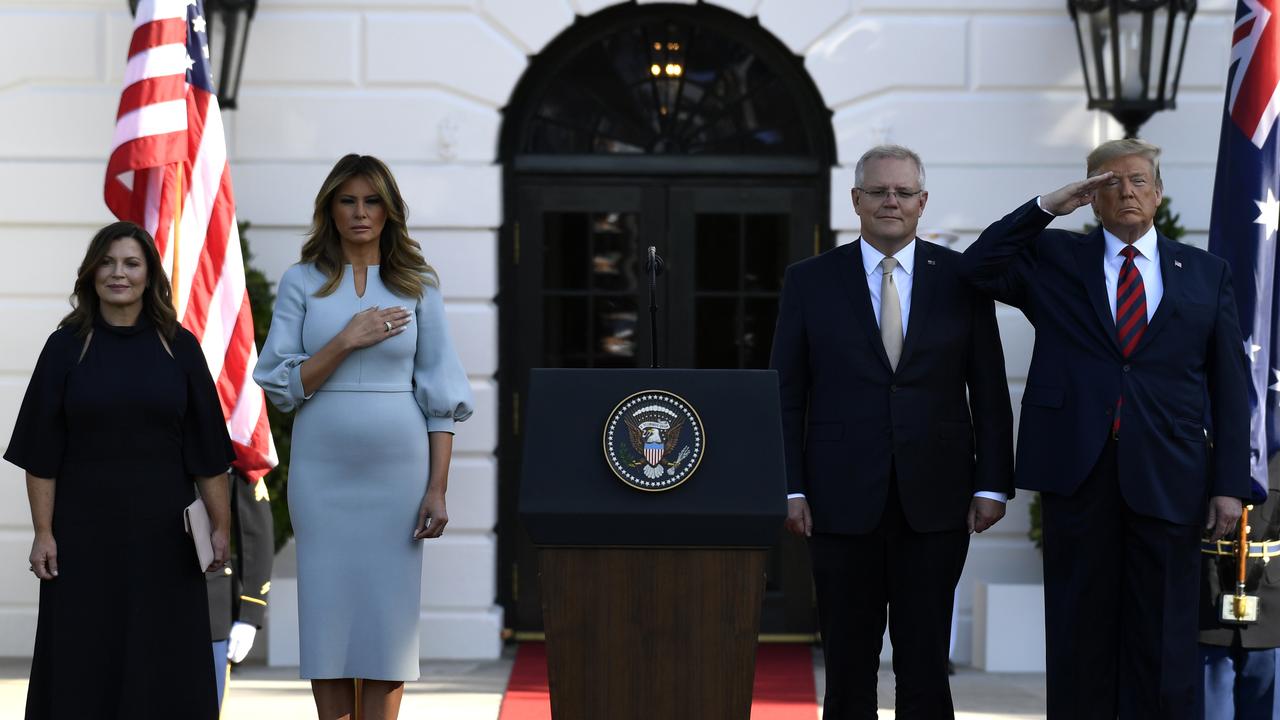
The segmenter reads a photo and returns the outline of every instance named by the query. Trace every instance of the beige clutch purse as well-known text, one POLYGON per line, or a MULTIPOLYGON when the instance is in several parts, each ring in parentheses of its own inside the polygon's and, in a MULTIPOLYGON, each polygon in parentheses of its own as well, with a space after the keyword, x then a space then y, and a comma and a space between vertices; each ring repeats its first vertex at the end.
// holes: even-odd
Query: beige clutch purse
POLYGON ((183 512, 184 526, 186 531, 192 538, 198 559, 200 572, 204 573, 214 558, 214 552, 211 541, 211 522, 206 508, 202 499, 197 498, 194 502, 185 508, 183 512))

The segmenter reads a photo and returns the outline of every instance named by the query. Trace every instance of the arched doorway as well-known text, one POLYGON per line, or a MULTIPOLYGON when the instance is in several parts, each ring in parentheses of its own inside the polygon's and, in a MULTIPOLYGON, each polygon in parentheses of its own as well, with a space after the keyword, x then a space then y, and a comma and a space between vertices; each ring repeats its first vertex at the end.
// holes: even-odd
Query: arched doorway
MULTIPOLYGON (((642 253, 652 244, 665 259, 668 270, 661 282, 660 363, 665 367, 766 368, 783 272, 787 264, 830 247, 828 175, 836 157, 829 113, 800 60, 755 22, 710 5, 624 5, 580 19, 532 60, 506 111, 500 151, 504 164, 504 223, 501 235, 500 314, 499 602, 504 606, 507 627, 522 633, 542 629, 534 552, 518 522, 516 507, 521 446, 521 404, 530 367, 647 367, 651 350, 643 317, 647 302, 642 253)), ((815 628, 808 558, 801 545, 782 535, 771 557, 762 629, 766 635, 811 635, 815 628)))

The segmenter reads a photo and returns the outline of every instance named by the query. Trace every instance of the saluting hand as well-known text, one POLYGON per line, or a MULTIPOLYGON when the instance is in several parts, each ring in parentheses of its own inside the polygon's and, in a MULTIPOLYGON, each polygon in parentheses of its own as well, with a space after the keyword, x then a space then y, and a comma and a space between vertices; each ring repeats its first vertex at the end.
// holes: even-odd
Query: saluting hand
POLYGON ((410 312, 405 308, 400 306, 384 309, 375 306, 355 314, 341 333, 350 347, 357 349, 371 346, 403 332, 410 321, 410 312))
POLYGON ((1113 172, 1105 172, 1080 181, 1071 183, 1057 190, 1040 196, 1040 206, 1046 211, 1056 216, 1061 216, 1069 214, 1079 208, 1093 202, 1095 191, 1114 176, 1113 172))

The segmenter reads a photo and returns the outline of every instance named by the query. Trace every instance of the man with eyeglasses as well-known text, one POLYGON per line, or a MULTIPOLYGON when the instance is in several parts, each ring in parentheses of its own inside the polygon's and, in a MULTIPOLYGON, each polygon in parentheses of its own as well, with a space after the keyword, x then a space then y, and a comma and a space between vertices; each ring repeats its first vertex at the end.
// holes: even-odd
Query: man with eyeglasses
POLYGON ((964 564, 970 532, 982 532, 1003 517, 1005 500, 1012 491, 1012 420, 1002 351, 992 302, 971 289, 960 276, 960 254, 916 238, 917 225, 928 199, 923 165, 914 151, 888 144, 869 149, 856 164, 852 201, 862 226, 859 240, 790 266, 786 273, 770 364, 779 372, 788 486, 788 530, 809 539, 826 673, 825 719, 876 718, 879 659, 887 614, 897 686, 896 718, 933 720, 954 717, 947 670, 954 590, 964 564))
POLYGON ((966 273, 977 288, 1022 310, 1035 327, 1035 343, 1020 416, 1016 485, 1042 493, 1049 720, 1086 720, 1090 718, 1194 718, 1200 673, 1197 650, 1201 530, 1215 540, 1226 535, 1241 514, 1241 499, 1250 497, 1249 416, 1245 359, 1228 266, 1222 259, 1159 235, 1152 223, 1163 196, 1158 147, 1137 138, 1105 142, 1088 155, 1086 179, 1035 198, 986 229, 964 255, 966 273), (1047 228, 1053 219, 1091 203, 1101 226, 1086 234, 1047 228))

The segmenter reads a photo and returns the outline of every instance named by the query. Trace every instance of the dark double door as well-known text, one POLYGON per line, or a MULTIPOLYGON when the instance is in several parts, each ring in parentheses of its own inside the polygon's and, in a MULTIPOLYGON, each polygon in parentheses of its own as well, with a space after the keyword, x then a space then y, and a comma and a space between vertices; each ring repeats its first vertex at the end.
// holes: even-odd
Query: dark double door
MULTIPOLYGON (((530 367, 618 368, 649 367, 652 351, 646 259, 648 246, 655 246, 667 269, 658 281, 658 360, 662 367, 705 368, 767 368, 784 267, 822 249, 824 235, 819 223, 825 205, 812 184, 760 186, 726 180, 686 182, 655 178, 648 182, 576 182, 527 180, 516 187, 517 211, 509 242, 512 264, 504 282, 504 313, 503 402, 509 410, 503 431, 500 553, 505 571, 498 584, 509 627, 521 633, 542 630, 536 555, 515 515, 521 443, 521 403, 530 367)), ((809 562, 802 543, 781 535, 770 557, 762 630, 765 634, 810 634, 815 630, 809 562)))

